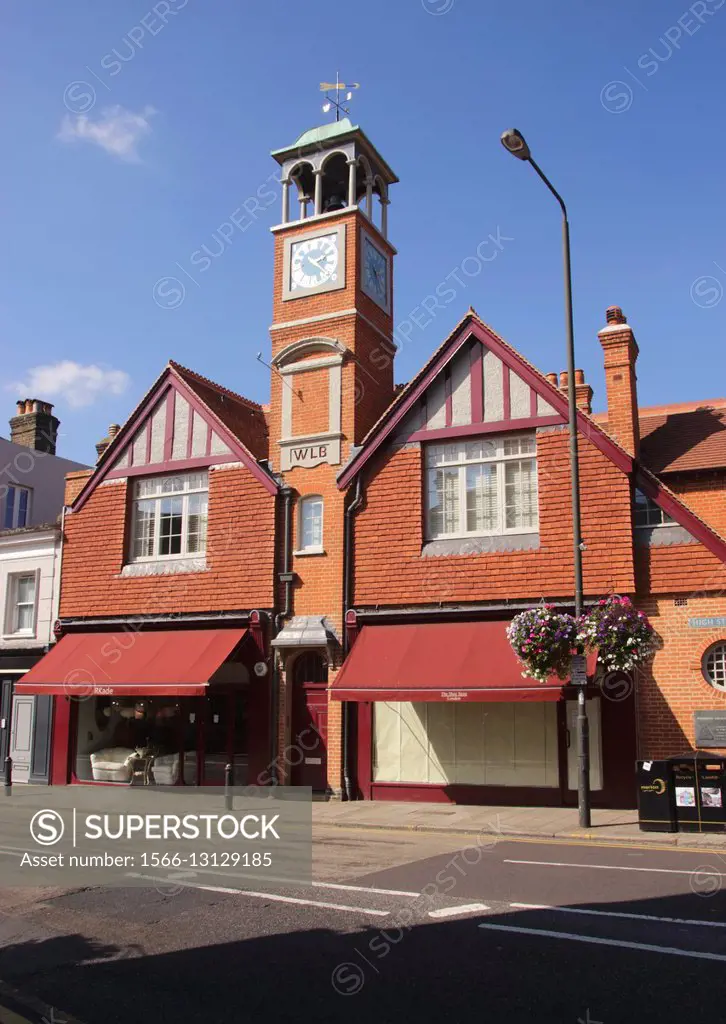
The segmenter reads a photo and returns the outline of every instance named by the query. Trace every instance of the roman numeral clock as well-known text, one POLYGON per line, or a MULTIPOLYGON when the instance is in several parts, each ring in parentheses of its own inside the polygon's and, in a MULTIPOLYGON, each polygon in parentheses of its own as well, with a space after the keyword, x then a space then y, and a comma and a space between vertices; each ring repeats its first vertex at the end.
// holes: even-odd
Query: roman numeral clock
POLYGON ((388 186, 398 179, 359 128, 345 117, 333 124, 321 125, 302 134, 292 146, 272 153, 282 168, 282 222, 274 227, 276 272, 272 338, 271 422, 279 424, 279 468, 281 472, 326 465, 339 466, 348 456, 348 446, 358 444, 393 397, 391 295, 391 262, 395 252, 387 237, 388 186))

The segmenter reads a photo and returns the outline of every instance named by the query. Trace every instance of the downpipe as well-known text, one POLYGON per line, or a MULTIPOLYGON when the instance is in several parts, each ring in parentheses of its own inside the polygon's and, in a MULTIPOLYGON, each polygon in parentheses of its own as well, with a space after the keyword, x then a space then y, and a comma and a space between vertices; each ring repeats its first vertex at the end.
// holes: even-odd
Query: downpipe
MULTIPOLYGON (((348 654, 348 642, 346 624, 346 615, 353 603, 353 590, 354 576, 353 565, 354 543, 354 518, 363 503, 362 475, 358 474, 356 478, 355 496, 346 509, 344 523, 344 593, 343 616, 343 658, 348 654)), ((351 745, 350 741, 351 721, 349 702, 344 701, 342 711, 342 749, 344 796, 346 801, 354 800, 350 755, 351 745)))
MULTIPOLYGON (((273 624, 273 638, 282 630, 285 620, 291 616, 293 584, 291 569, 291 560, 292 538, 291 533, 293 488, 286 486, 279 489, 284 502, 283 511, 283 541, 282 570, 278 575, 278 581, 283 582, 285 588, 283 609, 274 615, 273 624)), ((270 693, 270 726, 271 730, 270 747, 271 781, 274 786, 279 785, 277 761, 278 747, 280 676, 277 656, 273 648, 270 693)))

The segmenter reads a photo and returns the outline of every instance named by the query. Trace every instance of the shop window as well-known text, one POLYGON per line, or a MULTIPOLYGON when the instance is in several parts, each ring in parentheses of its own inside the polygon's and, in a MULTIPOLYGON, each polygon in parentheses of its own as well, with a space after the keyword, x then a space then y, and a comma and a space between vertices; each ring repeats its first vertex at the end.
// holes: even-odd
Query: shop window
POLYGON ((726 692, 726 641, 720 641, 709 648, 706 652, 703 659, 703 674, 706 680, 715 688, 726 692))
POLYGON ((197 734, 193 716, 187 712, 187 702, 172 698, 119 698, 97 697, 79 701, 76 722, 76 742, 75 775, 81 781, 176 785, 187 762, 196 766, 197 734))
POLYGON ((3 520, 3 529, 23 528, 29 524, 31 493, 31 489, 8 484, 6 490, 3 520))
POLYGON ((641 491, 636 489, 634 496, 634 524, 636 528, 651 528, 666 525, 673 524, 673 519, 666 513, 650 498, 641 491))
POLYGON ((423 702, 419 703, 398 703, 376 702, 374 706, 374 781, 415 784, 557 787, 559 782, 556 706, 550 702, 454 703, 423 702))
POLYGON ((538 493, 535 437, 531 433, 506 437, 490 438, 428 446, 426 451, 427 493, 427 527, 428 539, 502 535, 538 531, 538 493))
POLYGON ((206 550, 208 495, 208 474, 204 472, 139 479, 135 482, 133 500, 130 560, 135 562, 203 555, 206 550))
POLYGON ((31 636, 35 633, 36 617, 36 598, 38 582, 36 573, 9 574, 7 584, 5 635, 16 635, 31 636))
POLYGON ((298 549, 295 553, 323 553, 323 498, 318 495, 310 495, 301 499, 299 504, 298 549))

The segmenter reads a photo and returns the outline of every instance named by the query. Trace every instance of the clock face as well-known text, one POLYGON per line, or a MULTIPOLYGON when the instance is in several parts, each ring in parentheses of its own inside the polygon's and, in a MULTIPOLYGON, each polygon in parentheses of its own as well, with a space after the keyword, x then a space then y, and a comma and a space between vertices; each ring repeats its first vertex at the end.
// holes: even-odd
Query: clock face
POLYGON ((315 288, 328 282, 336 282, 338 275, 339 253, 337 232, 295 242, 291 247, 290 270, 290 291, 315 288))
POLYGON ((363 281, 364 291, 382 307, 386 309, 388 297, 388 261, 386 257, 369 239, 365 237, 364 252, 363 281))

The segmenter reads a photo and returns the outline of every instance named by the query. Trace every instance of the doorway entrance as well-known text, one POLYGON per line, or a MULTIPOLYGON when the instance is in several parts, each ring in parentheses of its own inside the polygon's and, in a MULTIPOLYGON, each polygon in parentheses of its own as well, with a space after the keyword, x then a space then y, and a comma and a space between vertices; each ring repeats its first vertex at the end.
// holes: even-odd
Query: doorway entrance
POLYGON ((9 755, 12 760, 12 778, 14 783, 26 783, 30 780, 34 720, 35 716, 35 696, 14 695, 12 699, 10 744, 9 749, 9 755))
POLYGON ((291 784, 298 786, 310 786, 315 792, 324 792, 327 788, 327 735, 328 701, 327 693, 328 665, 327 660, 321 653, 307 652, 297 656, 292 668, 292 723, 291 784))

